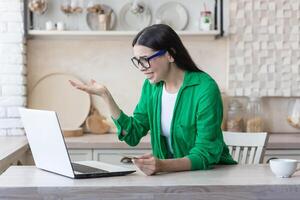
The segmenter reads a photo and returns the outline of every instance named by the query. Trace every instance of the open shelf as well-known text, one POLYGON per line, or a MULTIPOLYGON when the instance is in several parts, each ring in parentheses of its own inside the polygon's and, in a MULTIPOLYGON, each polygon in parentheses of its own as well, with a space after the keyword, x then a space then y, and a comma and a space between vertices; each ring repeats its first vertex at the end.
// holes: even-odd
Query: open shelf
MULTIPOLYGON (((24 28, 25 36, 30 39, 36 38, 43 39, 62 39, 75 38, 79 39, 100 38, 105 38, 112 37, 116 38, 121 37, 134 37, 139 31, 130 31, 129 29, 122 27, 122 24, 119 19, 119 14, 124 5, 124 1, 120 0, 106 0, 102 2, 108 4, 116 13, 116 22, 111 31, 91 31, 86 21, 86 11, 79 15, 65 15, 60 10, 61 0, 55 0, 51 1, 51 8, 45 14, 41 15, 36 14, 30 11, 27 6, 28 4, 28 0, 24 0, 24 9, 25 7, 24 18, 25 24, 24 28), (53 31, 45 30, 45 24, 49 21, 54 23, 61 22, 65 23, 66 30, 62 31, 53 31)), ((190 3, 183 1, 179 1, 187 10, 189 15, 188 22, 183 31, 177 31, 178 34, 183 37, 188 36, 207 38, 218 38, 224 36, 223 17, 223 0, 207 0, 200 1, 192 0, 196 4, 191 5, 190 3), (203 5, 202 5, 204 1, 206 1, 208 8, 213 14, 213 30, 207 31, 202 31, 198 29, 199 25, 199 13, 203 5)), ((155 23, 156 11, 165 3, 171 2, 171 0, 162 0, 160 1, 156 0, 147 2, 151 8, 152 16, 153 17, 151 24, 155 23)))
MULTIPOLYGON (((59 37, 95 37, 100 36, 98 37, 107 36, 134 36, 139 32, 135 31, 56 31, 36 30, 29 30, 28 32, 28 36, 31 37, 38 38, 59 37)), ((177 31, 177 33, 181 36, 216 36, 221 33, 217 30, 213 30, 211 31, 177 31)))

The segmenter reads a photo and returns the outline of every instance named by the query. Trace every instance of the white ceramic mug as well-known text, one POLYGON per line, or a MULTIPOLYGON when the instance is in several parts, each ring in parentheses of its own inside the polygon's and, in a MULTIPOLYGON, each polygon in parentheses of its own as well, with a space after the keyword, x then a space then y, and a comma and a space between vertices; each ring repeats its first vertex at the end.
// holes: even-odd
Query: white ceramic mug
POLYGON ((60 21, 61 22, 57 22, 56 27, 58 31, 63 31, 65 28, 64 22, 60 21))
POLYGON ((270 160, 270 166, 271 170, 275 175, 277 177, 284 178, 288 178, 292 176, 296 171, 300 170, 299 168, 297 168, 299 162, 298 160, 288 159, 274 159, 270 160))
POLYGON ((53 30, 54 30, 54 25, 52 21, 47 21, 45 25, 46 26, 46 30, 50 31, 53 30))

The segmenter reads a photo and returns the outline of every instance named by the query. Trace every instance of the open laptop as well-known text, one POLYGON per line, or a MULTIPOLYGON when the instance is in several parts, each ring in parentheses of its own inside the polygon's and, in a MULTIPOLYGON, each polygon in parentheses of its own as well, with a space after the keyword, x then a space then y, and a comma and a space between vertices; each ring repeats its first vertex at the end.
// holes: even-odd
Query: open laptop
POLYGON ((20 115, 32 153, 37 168, 38 168, 75 179, 84 178, 105 177, 127 175, 136 171, 124 167, 96 161, 86 162, 72 163, 69 156, 56 112, 52 111, 40 110, 23 108, 19 108, 20 115), (91 167, 87 164, 93 165, 91 167))

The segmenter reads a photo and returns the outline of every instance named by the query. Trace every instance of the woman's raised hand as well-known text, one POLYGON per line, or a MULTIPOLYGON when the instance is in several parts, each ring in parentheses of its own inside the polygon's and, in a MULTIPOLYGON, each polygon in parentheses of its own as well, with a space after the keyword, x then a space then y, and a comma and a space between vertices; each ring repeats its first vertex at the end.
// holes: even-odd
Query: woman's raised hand
POLYGON ((87 84, 81 83, 77 83, 71 80, 69 80, 70 84, 74 87, 80 90, 87 92, 87 93, 96 95, 103 96, 105 94, 107 94, 107 88, 103 85, 96 82, 95 80, 91 79, 91 81, 87 84))

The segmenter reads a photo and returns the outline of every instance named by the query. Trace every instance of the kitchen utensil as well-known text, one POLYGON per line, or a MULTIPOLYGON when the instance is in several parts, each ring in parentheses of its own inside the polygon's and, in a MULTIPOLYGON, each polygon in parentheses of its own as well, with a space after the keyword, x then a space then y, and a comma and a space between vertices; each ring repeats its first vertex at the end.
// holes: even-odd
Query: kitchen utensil
POLYGON ((181 4, 177 2, 168 2, 159 7, 156 12, 156 16, 155 14, 156 21, 161 20, 161 23, 166 24, 170 26, 175 30, 184 30, 186 27, 188 23, 189 18, 188 13, 185 7, 181 4))
MULTIPOLYGON (((101 4, 101 9, 105 12, 101 14, 104 14, 106 17, 107 22, 106 29, 107 30, 113 30, 115 26, 116 22, 116 15, 112 8, 110 6, 103 4, 101 4)), ((86 17, 86 21, 88 26, 91 30, 103 30, 103 22, 101 25, 101 21, 99 18, 100 14, 95 12, 88 12, 86 17)))
POLYGON ((86 131, 97 134, 101 134, 108 133, 111 127, 110 126, 106 121, 106 118, 101 115, 97 109, 93 106, 91 108, 91 115, 87 117, 85 125, 86 129, 86 131))
POLYGON ((123 30, 139 30, 149 25, 150 25, 152 18, 152 14, 150 10, 146 5, 141 5, 140 3, 140 6, 143 6, 143 12, 132 12, 132 4, 134 3, 126 3, 121 9, 119 15, 120 24, 123 30))
POLYGON ((71 129, 76 129, 81 126, 84 122, 89 113, 91 102, 90 95, 75 88, 70 85, 69 80, 72 80, 78 83, 82 83, 77 77, 67 74, 57 73, 53 73, 55 74, 50 74, 40 79, 29 93, 28 100, 28 107, 31 108, 49 110, 56 111, 61 124, 62 129, 66 128, 71 129))
POLYGON ((82 136, 83 134, 83 130, 82 128, 72 129, 67 129, 65 128, 61 131, 63 131, 63 136, 66 137, 75 137, 82 136))

